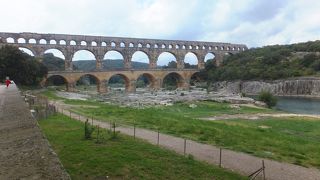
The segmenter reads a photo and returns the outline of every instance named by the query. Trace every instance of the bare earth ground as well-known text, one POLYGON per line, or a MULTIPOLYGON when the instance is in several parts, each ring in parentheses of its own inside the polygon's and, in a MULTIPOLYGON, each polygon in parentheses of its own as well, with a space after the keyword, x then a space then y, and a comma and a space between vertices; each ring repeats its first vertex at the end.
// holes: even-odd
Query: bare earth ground
MULTIPOLYGON (((227 169, 234 171, 246 176, 261 168, 263 159, 265 162, 266 179, 275 180, 320 180, 320 171, 315 168, 307 168, 287 163, 284 163, 266 159, 260 158, 243 153, 229 150, 222 150, 222 166, 227 169)), ((186 148, 186 153, 192 155, 196 159, 218 165, 219 163, 219 148, 211 145, 203 144, 193 141, 187 139, 186 148)), ((159 146, 176 151, 177 153, 184 154, 184 139, 165 134, 159 133, 159 146)), ((157 132, 145 129, 136 128, 136 137, 147 141, 153 144, 157 144, 158 140, 158 136, 157 132)), ((69 105, 64 104, 61 102, 52 102, 59 108, 59 112, 63 112, 65 115, 70 116, 70 111, 68 111, 69 105)), ((133 127, 125 126, 127 127, 121 126, 117 127, 117 131, 132 136, 134 131, 133 127)), ((98 120, 93 120, 93 125, 98 125, 103 128, 110 128, 110 124, 106 122, 102 122, 98 120)), ((71 113, 72 118, 79 120, 83 122, 87 119, 92 119, 89 117, 81 116, 77 114, 71 113)), ((265 114, 269 116, 273 114, 265 114)), ((262 178, 262 174, 258 177, 262 178)), ((287 114, 283 116, 289 115, 287 114)))
POLYGON ((56 154, 52 150, 50 146, 40 130, 35 119, 33 119, 27 106, 23 101, 15 85, 10 85, 8 89, 4 86, 0 84, 0 179, 60 179, 62 180, 70 178, 63 168, 56 154))
POLYGON ((199 119, 204 120, 208 120, 210 121, 215 120, 219 120, 236 119, 242 119, 255 120, 260 119, 266 117, 307 117, 316 118, 320 118, 320 115, 299 114, 285 113, 279 113, 273 114, 269 113, 259 113, 255 114, 244 114, 224 115, 208 117, 203 118, 199 118, 199 119))

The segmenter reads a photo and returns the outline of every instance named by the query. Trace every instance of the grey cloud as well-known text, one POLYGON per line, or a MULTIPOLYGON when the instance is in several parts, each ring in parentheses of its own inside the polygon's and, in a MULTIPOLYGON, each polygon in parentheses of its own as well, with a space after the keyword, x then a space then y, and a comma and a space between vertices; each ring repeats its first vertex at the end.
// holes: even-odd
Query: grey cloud
POLYGON ((257 1, 254 1, 250 7, 244 12, 239 14, 241 20, 244 21, 248 21, 254 23, 255 23, 268 20, 274 18, 280 11, 281 13, 282 8, 286 6, 287 3, 289 3, 288 0, 280 0, 282 1, 276 0, 261 0, 257 1))

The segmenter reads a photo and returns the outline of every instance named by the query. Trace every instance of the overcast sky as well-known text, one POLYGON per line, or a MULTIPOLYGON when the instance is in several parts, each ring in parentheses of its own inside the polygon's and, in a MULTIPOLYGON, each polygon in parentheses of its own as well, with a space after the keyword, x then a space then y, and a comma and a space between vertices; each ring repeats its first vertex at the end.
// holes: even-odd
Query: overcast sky
POLYGON ((320 0, 1 0, 0 23, 0 32, 23 32, 56 33, 111 36, 165 39, 193 40, 238 43, 245 44, 249 47, 256 47, 275 44, 284 44, 308 41, 320 39, 320 0))

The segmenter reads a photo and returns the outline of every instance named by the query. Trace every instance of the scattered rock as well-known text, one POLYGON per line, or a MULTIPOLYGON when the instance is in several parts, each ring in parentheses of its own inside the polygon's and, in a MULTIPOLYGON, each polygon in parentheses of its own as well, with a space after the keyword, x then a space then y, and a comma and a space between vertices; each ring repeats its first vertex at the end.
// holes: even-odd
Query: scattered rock
POLYGON ((234 109, 240 109, 240 105, 238 104, 232 104, 228 107, 230 107, 234 109))
POLYGON ((268 126, 262 125, 257 127, 260 127, 258 128, 264 129, 268 129, 272 127, 268 126))
POLYGON ((190 104, 189 107, 193 109, 197 107, 197 105, 195 104, 190 104))
POLYGON ((254 105, 258 106, 259 107, 267 107, 266 103, 265 103, 261 101, 254 101, 254 105))
MULTIPOLYGON (((137 108, 146 108, 151 107, 157 105, 167 106, 171 106, 177 102, 187 102, 202 101, 207 100, 219 102, 226 102, 234 104, 254 104, 255 101, 251 98, 245 97, 241 97, 236 94, 227 94, 212 92, 207 92, 206 89, 198 88, 192 88, 192 90, 181 90, 169 91, 162 89, 157 91, 153 90, 151 93, 149 89, 137 88, 136 93, 125 94, 123 89, 123 91, 119 92, 118 89, 114 90, 110 90, 109 93, 103 94, 94 94, 90 92, 82 92, 86 94, 79 93, 59 92, 56 94, 59 96, 71 99, 85 99, 92 98, 100 102, 102 101, 109 104, 117 104, 123 107, 126 106, 137 108)), ((196 104, 190 104, 189 108, 196 108, 196 104)), ((240 109, 239 105, 234 105, 233 108, 240 109)))

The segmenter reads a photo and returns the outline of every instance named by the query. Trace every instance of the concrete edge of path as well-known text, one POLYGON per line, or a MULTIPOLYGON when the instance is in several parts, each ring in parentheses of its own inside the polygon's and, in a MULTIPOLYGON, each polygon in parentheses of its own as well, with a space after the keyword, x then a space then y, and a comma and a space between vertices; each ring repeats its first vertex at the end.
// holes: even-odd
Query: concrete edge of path
POLYGON ((37 121, 33 118, 27 105, 23 100, 21 93, 16 86, 17 85, 11 84, 8 89, 0 84, 0 120, 1 124, 0 129, 0 134, 2 138, 0 138, 0 179, 58 179, 67 180, 71 179, 65 168, 63 166, 60 160, 42 131, 37 121))

